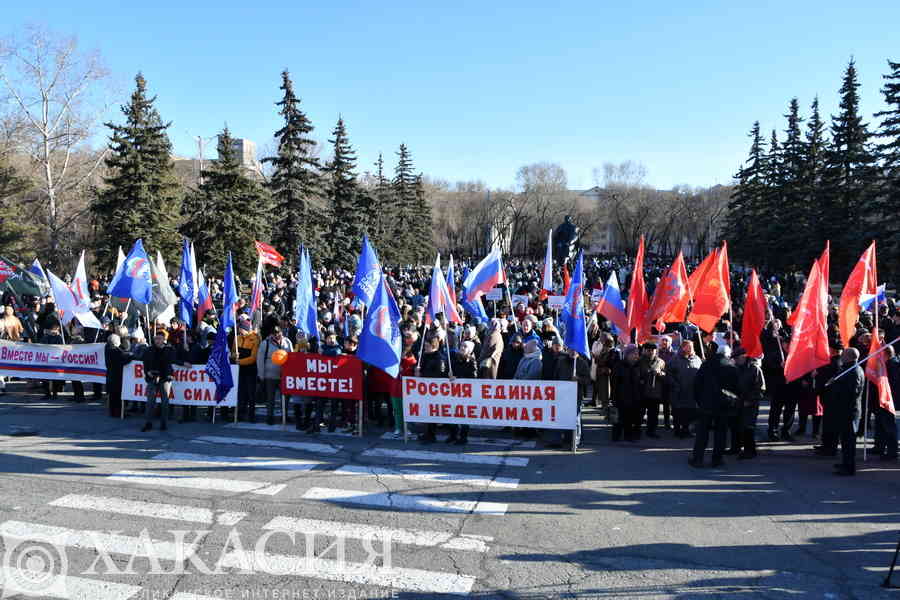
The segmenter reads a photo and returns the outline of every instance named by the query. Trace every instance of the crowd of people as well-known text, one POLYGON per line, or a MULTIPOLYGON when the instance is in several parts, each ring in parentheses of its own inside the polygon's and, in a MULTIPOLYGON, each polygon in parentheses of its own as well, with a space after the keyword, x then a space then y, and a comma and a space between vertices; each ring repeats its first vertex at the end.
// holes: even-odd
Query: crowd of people
MULTIPOLYGON (((788 318, 803 285, 798 276, 763 276, 768 308, 767 322, 762 335, 763 357, 748 357, 739 340, 743 297, 750 274, 732 265, 731 280, 733 306, 712 332, 703 332, 690 322, 671 323, 637 346, 594 311, 589 297, 615 271, 625 290, 634 264, 624 255, 585 260, 586 318, 590 357, 565 347, 558 317, 540 293, 543 263, 515 259, 506 264, 511 295, 522 297, 512 306, 503 301, 485 301, 486 320, 461 310, 466 324, 451 324, 440 318, 425 326, 425 310, 432 267, 396 267, 383 270, 400 308, 403 348, 399 377, 367 366, 364 418, 400 438, 404 433, 400 386, 402 376, 577 381, 579 413, 583 402, 596 407, 611 426, 612 442, 635 442, 643 436, 658 438, 664 431, 679 439, 694 438, 693 467, 703 467, 705 450, 712 434, 712 466, 722 465, 727 454, 746 460, 757 456, 757 439, 788 444, 805 435, 820 441, 814 451, 821 456, 837 456, 839 442, 843 453, 835 473, 851 476, 855 471, 855 443, 872 416, 875 433, 874 452, 886 460, 897 459, 897 432, 893 414, 879 406, 855 361, 868 353, 871 334, 891 341, 900 336, 900 311, 891 299, 879 306, 880 326, 876 331, 873 313, 863 311, 851 346, 842 349, 836 329, 836 306, 829 307, 833 363, 792 382, 785 382, 784 365, 790 341, 788 318), (761 403, 770 406, 765 432, 757 432, 761 403)), ((152 323, 127 304, 104 296, 108 278, 94 277, 90 283, 94 309, 104 327, 100 330, 84 329, 75 321, 63 329, 50 298, 20 298, 8 292, 4 296, 5 314, 0 320, 0 337, 48 344, 105 341, 108 370, 107 391, 110 414, 118 416, 121 405, 121 367, 133 360, 143 360, 152 397, 161 391, 160 428, 165 428, 174 408, 166 406, 174 364, 206 364, 219 323, 215 309, 190 325, 174 319, 152 323)), ((261 310, 250 314, 247 284, 237 308, 237 326, 228 339, 232 362, 238 366, 236 419, 251 422, 257 418, 257 406, 265 406, 265 421, 273 424, 279 402, 280 368, 272 358, 278 349, 332 355, 355 354, 363 324, 363 312, 350 293, 354 274, 345 270, 323 268, 314 272, 318 312, 317 335, 305 335, 292 322, 296 277, 283 269, 267 277, 261 310)), ((314 435, 322 429, 356 431, 356 402, 296 396, 284 400, 292 407, 291 420, 298 430, 314 435)), ((579 440, 579 431, 562 433, 515 428, 515 436, 542 437, 547 446, 558 447, 579 440)), ((645 262, 645 278, 650 295, 669 261, 649 256, 645 262)), ((145 431, 151 428, 157 408, 152 402, 126 404, 124 410, 146 414, 145 431)), ((888 372, 891 386, 900 391, 900 361, 889 346, 888 372)), ((445 442, 462 445, 468 442, 468 427, 449 426, 445 442)), ((438 427, 429 424, 418 437, 422 444, 437 442, 438 427)), ((215 305, 221 307, 222 281, 207 282, 215 305)), ((181 407, 179 420, 200 419, 197 408, 181 407)), ((560 295, 567 275, 557 266, 554 279, 560 295)), ((61 381, 43 385, 49 399, 59 393, 61 381)), ((84 399, 83 385, 72 381, 76 402, 84 399)), ((101 397, 101 386, 94 385, 94 397, 101 397)), ((222 418, 235 417, 220 407, 222 418)))

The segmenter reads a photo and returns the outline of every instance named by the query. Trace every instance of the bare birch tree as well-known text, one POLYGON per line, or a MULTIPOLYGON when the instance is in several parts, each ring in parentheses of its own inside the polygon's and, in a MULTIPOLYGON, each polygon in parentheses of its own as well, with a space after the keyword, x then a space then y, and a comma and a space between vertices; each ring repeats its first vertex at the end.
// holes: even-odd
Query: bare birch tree
POLYGON ((39 217, 46 229, 49 258, 55 260, 61 258, 61 247, 67 228, 87 210, 87 205, 80 196, 90 184, 106 152, 93 152, 89 147, 89 142, 109 104, 102 99, 109 73, 97 52, 80 52, 75 37, 62 37, 37 27, 28 27, 23 36, 12 36, 0 42, 0 100, 4 99, 15 107, 25 126, 21 151, 29 156, 36 169, 35 176, 39 183, 41 213, 39 217))

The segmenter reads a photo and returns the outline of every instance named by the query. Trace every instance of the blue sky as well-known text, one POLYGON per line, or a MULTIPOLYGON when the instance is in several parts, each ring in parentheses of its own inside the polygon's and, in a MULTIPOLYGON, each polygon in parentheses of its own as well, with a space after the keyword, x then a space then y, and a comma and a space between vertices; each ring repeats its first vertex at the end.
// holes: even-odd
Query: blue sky
POLYGON ((746 132, 757 118, 765 129, 782 128, 788 99, 796 95, 805 109, 818 93, 825 117, 835 111, 841 74, 852 55, 860 71, 863 110, 869 115, 882 107, 879 90, 887 59, 900 60, 900 2, 892 0, 792 2, 650 1, 638 4, 614 2, 359 2, 176 2, 161 0, 149 3, 56 0, 3 6, 3 20, 9 32, 27 23, 41 23, 58 32, 77 34, 83 47, 99 49, 126 93, 137 70, 143 71, 164 118, 173 122, 170 132, 177 154, 194 155, 193 136, 214 136, 226 121, 234 134, 267 146, 280 123, 274 104, 280 97, 280 71, 288 67, 318 140, 326 141, 339 115, 343 115, 362 170, 368 170, 380 151, 392 169, 399 143, 408 144, 417 169, 433 177, 451 180, 481 180, 493 187, 512 187, 518 167, 538 161, 558 162, 567 170, 571 188, 593 186, 592 169, 610 161, 636 160, 646 165, 649 183, 664 189, 679 184, 702 186, 728 182, 747 152, 746 132))

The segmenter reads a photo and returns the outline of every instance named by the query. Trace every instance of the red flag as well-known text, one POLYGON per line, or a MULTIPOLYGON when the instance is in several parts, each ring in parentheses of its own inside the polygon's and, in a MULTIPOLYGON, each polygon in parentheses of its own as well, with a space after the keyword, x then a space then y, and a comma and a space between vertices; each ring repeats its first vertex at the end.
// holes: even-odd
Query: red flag
POLYGON ((643 236, 641 236, 633 270, 627 302, 627 311, 628 335, 632 329, 637 329, 637 342, 641 343, 649 334, 649 329, 646 319, 646 315, 649 303, 645 286, 643 268, 645 249, 643 236))
POLYGON ((827 333, 827 292, 824 279, 820 270, 821 261, 814 261, 803 293, 797 308, 788 355, 785 361, 785 380, 791 382, 817 368, 830 363, 830 357, 827 333))
POLYGON ((745 300, 741 331, 742 344, 748 356, 755 358, 763 356, 763 350, 760 337, 766 321, 767 303, 755 269, 751 273, 745 300))
POLYGON ((715 251, 715 258, 709 265, 694 293, 693 299, 694 303, 689 320, 706 332, 712 332, 721 317, 727 310, 730 304, 728 289, 730 285, 725 269, 727 264, 727 252, 724 247, 715 251))
MULTIPOLYGON (((830 256, 830 241, 826 241, 826 246, 821 256, 817 261, 819 268, 819 272, 824 281, 824 284, 826 292, 826 299, 828 294, 829 286, 830 256)), ((797 318, 798 311, 796 309, 787 317, 787 324, 792 327, 794 326, 797 318)))
POLYGON ((844 287, 840 298, 839 313, 839 326, 842 345, 848 348, 851 339, 855 333, 860 309, 859 302, 862 294, 876 294, 875 249, 875 242, 873 241, 866 251, 861 256, 850 275, 844 287))
POLYGON ((826 291, 829 289, 830 267, 830 240, 827 240, 825 248, 819 259, 820 272, 825 284, 826 291))
POLYGON ((564 264, 562 269, 563 289, 563 295, 567 295, 570 287, 571 282, 571 278, 566 265, 564 264))
MULTIPOLYGON (((875 356, 870 356, 866 362, 865 373, 868 380, 877 388, 879 404, 880 407, 895 415, 895 410, 888 378, 887 371, 886 361, 884 352, 880 352, 875 356)), ((880 351, 883 346, 877 335, 877 331, 874 330, 869 350, 870 355, 880 351)))
POLYGON ((682 251, 679 253, 672 264, 663 275, 654 292, 647 314, 648 322, 652 324, 656 320, 655 326, 661 333, 665 328, 665 322, 680 322, 684 320, 687 303, 682 301, 689 297, 688 290, 688 279, 682 251), (681 310, 680 315, 674 311, 681 310))
POLYGON ((280 267, 284 261, 284 257, 272 246, 262 242, 256 241, 255 246, 261 261, 265 264, 271 265, 276 267, 280 267))
POLYGON ((727 296, 729 300, 729 308, 730 306, 731 287, 730 280, 730 268, 727 247, 727 241, 723 241, 722 248, 718 251, 722 255, 720 262, 722 280, 724 284, 727 296))

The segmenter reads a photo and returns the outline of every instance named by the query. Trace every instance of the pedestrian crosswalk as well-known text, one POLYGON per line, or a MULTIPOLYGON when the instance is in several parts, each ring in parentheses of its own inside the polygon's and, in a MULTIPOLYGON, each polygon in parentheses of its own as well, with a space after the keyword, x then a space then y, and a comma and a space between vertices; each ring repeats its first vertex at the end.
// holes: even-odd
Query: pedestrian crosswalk
MULTIPOLYGON (((45 518, 12 519, 0 522, 0 534, 23 539, 64 539, 69 552, 88 552, 87 561, 101 551, 124 557, 150 557, 183 565, 221 553, 219 565, 229 573, 252 575, 282 574, 332 585, 385 588, 417 594, 470 595, 477 584, 479 560, 461 560, 464 556, 488 556, 495 538, 470 529, 480 522, 466 518, 501 519, 510 511, 502 495, 520 487, 520 478, 505 476, 511 468, 517 476, 529 463, 528 457, 509 454, 524 447, 510 444, 502 450, 499 443, 473 444, 463 452, 444 452, 390 445, 387 440, 349 450, 339 445, 304 442, 275 434, 267 438, 251 437, 257 429, 233 430, 234 435, 201 435, 155 452, 133 452, 110 464, 100 478, 93 471, 87 489, 68 490, 63 487, 43 501, 46 508, 37 514, 45 518), (309 553, 301 538, 355 544, 348 559, 309 553), (372 561, 360 550, 379 544, 398 549, 372 561), (168 532, 193 527, 203 532, 198 538, 173 538, 168 532), (261 550, 254 543, 274 533, 283 544, 261 550), (226 544, 230 531, 239 531, 246 544, 237 547, 226 544), (297 536, 296 544, 287 545, 288 534, 297 536), (475 572, 456 568, 458 560, 475 572)), ((150 575, 106 581, 103 573, 78 572, 66 576, 67 590, 46 597, 122 600, 141 597, 153 585, 150 575)), ((160 597, 177 600, 206 600, 210 597, 189 586, 190 578, 181 578, 177 588, 160 597)), ((118 439, 103 448, 111 450, 128 439, 118 439)))

